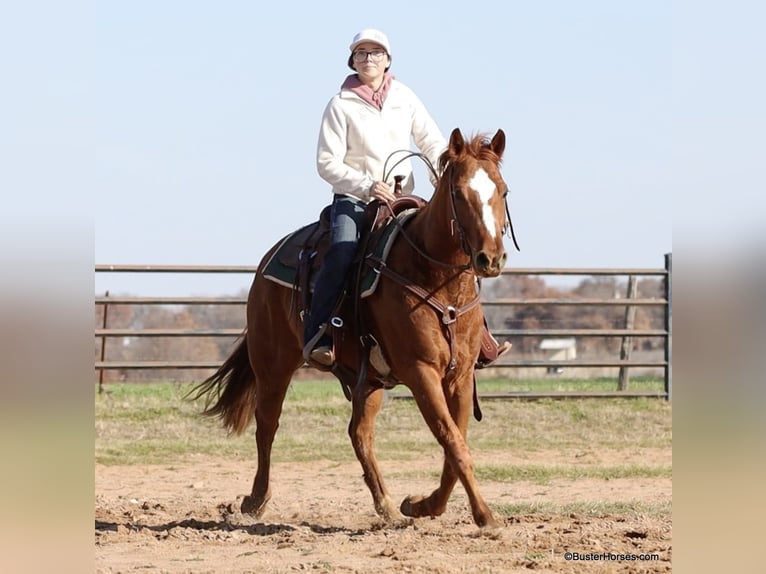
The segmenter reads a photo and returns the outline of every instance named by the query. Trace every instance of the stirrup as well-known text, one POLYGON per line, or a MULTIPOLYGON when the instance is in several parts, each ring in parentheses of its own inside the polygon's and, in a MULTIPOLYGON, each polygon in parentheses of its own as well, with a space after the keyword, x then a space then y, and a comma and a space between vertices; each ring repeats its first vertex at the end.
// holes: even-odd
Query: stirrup
POLYGON ((311 351, 309 355, 309 363, 313 366, 317 364, 327 368, 331 368, 335 361, 334 354, 332 348, 328 346, 319 346, 311 351))
POLYGON ((326 333, 328 327, 327 323, 322 323, 316 333, 306 344, 303 349, 302 354, 305 361, 312 367, 322 370, 330 370, 335 361, 332 345, 315 348, 320 340, 326 333), (329 358, 329 364, 326 362, 329 358))
POLYGON ((497 346, 497 354, 495 358, 491 360, 482 361, 481 359, 477 360, 475 365, 475 369, 483 369, 488 367, 496 363, 500 357, 508 352, 512 347, 512 342, 506 341, 497 346))

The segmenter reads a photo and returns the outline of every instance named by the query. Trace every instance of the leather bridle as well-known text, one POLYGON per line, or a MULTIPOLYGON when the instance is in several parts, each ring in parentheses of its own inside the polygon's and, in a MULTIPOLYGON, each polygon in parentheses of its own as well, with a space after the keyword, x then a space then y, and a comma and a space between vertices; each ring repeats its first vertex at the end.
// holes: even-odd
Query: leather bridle
MULTIPOLYGON (((460 237, 461 248, 469 257, 469 264, 458 265, 441 262, 431 257, 424 252, 409 238, 399 222, 400 227, 399 232, 416 252, 431 263, 442 267, 467 270, 472 266, 475 251, 468 240, 467 235, 457 213, 455 196, 456 190, 452 177, 448 180, 450 203, 452 214, 453 235, 455 226, 460 237)), ((453 166, 449 162, 440 178, 432 163, 424 154, 407 150, 399 150, 391 154, 384 165, 384 181, 388 178, 395 167, 400 163, 412 157, 417 157, 423 161, 435 180, 439 181, 442 177, 447 177, 447 172, 451 173, 453 166), (399 159, 387 170, 388 160, 398 153, 405 153, 403 157, 399 159)), ((507 198, 508 192, 507 187, 503 197, 505 208, 505 218, 501 232, 504 236, 508 232, 508 237, 512 239, 515 249, 520 252, 513 226, 507 198)))
MULTIPOLYGON (((437 299, 434 295, 388 267, 383 259, 369 254, 366 258, 366 263, 377 273, 384 275, 396 282, 433 308, 441 317, 441 321, 450 350, 449 370, 456 369, 455 342, 455 324, 458 317, 470 311, 480 304, 480 282, 476 281, 476 297, 463 306, 446 305, 437 299)), ((459 234, 461 242, 461 248, 469 257, 469 263, 460 265, 439 261, 427 254, 411 240, 398 217, 392 219, 399 228, 399 233, 419 255, 431 263, 445 268, 458 270, 459 274, 472 269, 474 251, 468 240, 464 227, 458 216, 455 202, 456 191, 452 175, 452 165, 448 164, 442 177, 450 177, 448 182, 453 225, 459 234)), ((401 162, 411 157, 419 157, 426 165, 435 179, 439 178, 430 160, 420 153, 402 150, 406 155, 392 166, 391 170, 401 162)), ((506 194, 502 197, 505 203, 506 218, 502 229, 503 235, 509 227, 516 248, 519 249, 513 232, 506 194)), ((389 170, 385 175, 384 180, 392 174, 389 170)))

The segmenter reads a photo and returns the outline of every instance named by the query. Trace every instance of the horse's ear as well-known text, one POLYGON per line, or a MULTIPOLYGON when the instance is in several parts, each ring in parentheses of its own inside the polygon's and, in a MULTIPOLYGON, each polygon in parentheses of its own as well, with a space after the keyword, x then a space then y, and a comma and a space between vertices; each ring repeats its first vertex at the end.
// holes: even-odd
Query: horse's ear
POLYGON ((490 146, 493 151, 498 157, 502 157, 505 148, 506 140, 504 132, 502 129, 498 129, 495 135, 491 141, 490 146))
POLYGON ((449 149, 457 155, 460 154, 465 144, 462 134, 459 128, 455 128, 451 133, 449 143, 449 149))

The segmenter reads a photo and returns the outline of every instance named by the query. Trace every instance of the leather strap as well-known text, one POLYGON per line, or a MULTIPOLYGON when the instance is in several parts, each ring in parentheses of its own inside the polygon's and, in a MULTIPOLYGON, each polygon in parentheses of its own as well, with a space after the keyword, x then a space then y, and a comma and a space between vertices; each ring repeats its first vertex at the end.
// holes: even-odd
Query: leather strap
POLYGON ((474 418, 478 421, 482 421, 483 415, 480 407, 477 389, 477 383, 475 373, 473 379, 473 410, 474 418))
POLYGON ((482 352, 480 356, 485 362, 490 363, 495 361, 498 357, 498 347, 487 328, 482 330, 481 347, 482 352))
POLYGON ((468 312, 481 303, 478 291, 475 298, 467 304, 457 308, 452 305, 445 305, 422 287, 414 284, 406 278, 388 267, 385 262, 376 256, 371 255, 366 258, 367 264, 371 266, 374 271, 392 279, 417 296, 441 314, 441 320, 445 335, 450 347, 450 355, 449 370, 455 369, 457 364, 454 351, 455 339, 455 323, 458 317, 468 312))

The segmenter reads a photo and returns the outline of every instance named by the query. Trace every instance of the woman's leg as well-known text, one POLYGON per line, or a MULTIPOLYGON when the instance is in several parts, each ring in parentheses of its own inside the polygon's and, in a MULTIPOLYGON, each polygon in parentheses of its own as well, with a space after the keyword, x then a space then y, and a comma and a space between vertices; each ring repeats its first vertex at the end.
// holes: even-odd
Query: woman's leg
POLYGON ((305 325, 304 338, 304 358, 321 349, 321 353, 317 352, 314 358, 328 367, 333 362, 331 337, 327 332, 318 338, 317 334, 329 320, 344 287, 350 267, 356 254, 362 225, 365 219, 365 204, 354 198, 336 195, 331 206, 331 245, 318 272, 309 312, 305 325))

